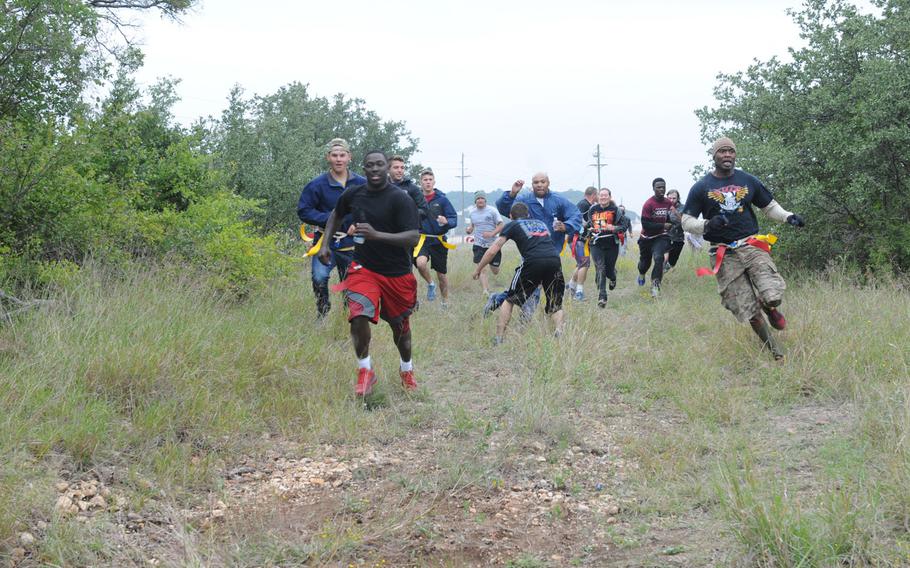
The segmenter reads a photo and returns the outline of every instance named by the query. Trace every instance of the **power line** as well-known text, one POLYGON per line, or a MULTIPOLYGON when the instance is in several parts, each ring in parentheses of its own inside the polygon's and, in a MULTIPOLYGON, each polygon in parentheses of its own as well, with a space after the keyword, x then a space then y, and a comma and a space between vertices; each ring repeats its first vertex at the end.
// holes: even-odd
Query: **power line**
POLYGON ((606 167, 607 163, 601 164, 601 159, 600 144, 597 144, 596 149, 596 153, 592 155, 597 159, 596 164, 589 164, 590 167, 597 167, 597 187, 598 189, 602 187, 601 180, 601 171, 603 167, 606 167))
POLYGON ((463 219, 465 214, 465 191, 464 182, 465 178, 472 176, 464 174, 464 152, 461 155, 461 175, 455 176, 461 179, 461 208, 463 219))

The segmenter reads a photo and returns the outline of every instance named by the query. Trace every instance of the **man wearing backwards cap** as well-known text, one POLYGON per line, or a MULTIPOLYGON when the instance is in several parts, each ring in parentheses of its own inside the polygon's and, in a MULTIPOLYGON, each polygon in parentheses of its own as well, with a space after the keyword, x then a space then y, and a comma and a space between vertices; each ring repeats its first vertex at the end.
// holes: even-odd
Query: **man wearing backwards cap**
MULTIPOLYGON (((303 189, 298 202, 298 216, 302 222, 313 225, 320 229, 324 227, 340 196, 347 187, 366 184, 367 179, 350 172, 348 167, 351 157, 350 145, 344 139, 334 138, 326 146, 326 159, 329 164, 329 171, 318 176, 309 182, 303 189)), ((331 253, 326 264, 317 256, 313 256, 311 273, 313 290, 316 298, 317 317, 322 320, 330 310, 328 282, 333 268, 337 267, 339 279, 343 280, 352 258, 354 244, 352 238, 346 234, 352 220, 346 219, 338 225, 338 232, 326 238, 334 240, 330 245, 331 253)), ((323 236, 323 230, 317 230, 315 237, 316 244, 323 236)))
POLYGON ((772 334, 764 315, 775 329, 782 330, 787 325, 784 316, 778 311, 786 285, 770 256, 770 243, 756 235, 759 229, 753 206, 758 207, 771 219, 798 227, 805 226, 802 217, 785 210, 775 201, 770 191, 754 176, 735 168, 736 148, 732 139, 723 137, 715 141, 711 149, 715 169, 701 178, 690 190, 682 218, 683 229, 695 235, 702 235, 712 244, 711 257, 714 262, 714 270, 700 269, 699 275, 716 273, 719 292, 724 306, 740 321, 748 321, 755 332, 776 360, 783 358, 784 354, 772 334), (700 214, 705 220, 698 220, 700 214))
MULTIPOLYGON (((465 230, 467 234, 476 234, 473 249, 473 256, 474 264, 478 264, 493 242, 495 237, 505 225, 500 214, 495 208, 487 206, 486 195, 482 190, 474 193, 474 207, 468 212, 468 224, 465 230)), ((500 250, 490 262, 490 269, 494 275, 499 273, 502 255, 500 250)), ((479 278, 485 295, 489 296, 489 277, 485 271, 481 271, 479 278)))

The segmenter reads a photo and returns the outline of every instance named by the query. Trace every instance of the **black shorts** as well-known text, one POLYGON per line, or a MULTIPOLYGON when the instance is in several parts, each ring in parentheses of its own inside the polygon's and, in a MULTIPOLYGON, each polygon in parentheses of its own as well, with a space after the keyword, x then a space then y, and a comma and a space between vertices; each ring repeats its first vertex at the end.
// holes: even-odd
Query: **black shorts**
POLYGON ((441 274, 447 274, 447 259, 448 251, 436 237, 427 236, 418 254, 418 257, 422 256, 430 258, 430 267, 435 271, 441 274))
POLYGON ((524 262, 517 268, 505 299, 514 305, 522 306, 538 286, 542 286, 546 299, 546 313, 551 314, 562 309, 565 284, 561 263, 558 257, 538 259, 524 262))
MULTIPOLYGON (((474 244, 472 251, 473 251, 473 260, 474 264, 479 264, 482 258, 489 249, 474 244)), ((490 263, 490 265, 496 267, 500 266, 502 258, 502 254, 500 249, 496 254, 493 259, 490 263)))

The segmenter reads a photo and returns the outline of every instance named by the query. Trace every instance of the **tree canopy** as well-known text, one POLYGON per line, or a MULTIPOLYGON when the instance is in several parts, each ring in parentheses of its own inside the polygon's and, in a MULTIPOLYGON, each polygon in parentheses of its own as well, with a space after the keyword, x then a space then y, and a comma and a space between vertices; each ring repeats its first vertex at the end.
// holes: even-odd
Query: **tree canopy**
POLYGON ((906 271, 910 268, 910 227, 905 218, 910 206, 910 100, 905 96, 910 90, 910 4, 905 0, 875 0, 870 14, 843 0, 807 0, 800 11, 792 13, 806 47, 790 50, 790 61, 784 62, 776 58, 750 66, 746 71, 719 76, 715 90, 718 106, 697 111, 705 142, 725 133, 738 143, 739 165, 765 180, 785 207, 805 214, 809 225, 802 231, 786 230, 781 249, 788 260, 818 268, 837 258, 846 258, 866 269, 906 271))

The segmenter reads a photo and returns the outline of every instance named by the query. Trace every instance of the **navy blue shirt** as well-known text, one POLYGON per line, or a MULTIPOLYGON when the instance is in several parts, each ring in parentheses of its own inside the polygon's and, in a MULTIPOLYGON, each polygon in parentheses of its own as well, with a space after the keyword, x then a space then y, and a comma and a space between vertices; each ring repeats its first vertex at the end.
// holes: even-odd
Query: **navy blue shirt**
POLYGON ((434 189, 433 197, 427 203, 427 214, 426 218, 421 220, 420 232, 427 235, 443 235, 457 226, 457 215, 453 206, 444 193, 438 189, 434 189), (437 217, 441 215, 447 218, 447 224, 441 226, 437 221, 437 217))
MULTIPOLYGON (((365 178, 349 171, 347 182, 343 185, 335 180, 328 172, 321 174, 306 184, 301 193, 298 203, 298 216, 301 221, 320 228, 324 228, 330 214, 335 207, 339 197, 346 188, 366 184, 365 178)), ((347 237, 338 242, 332 244, 332 248, 348 248, 354 246, 351 237, 347 237)), ((350 223, 350 219, 342 219, 338 231, 346 232, 350 223)))
POLYGON ((577 207, 565 198, 550 191, 542 200, 542 205, 532 191, 523 191, 513 198, 507 190, 496 202, 497 208, 501 215, 508 218, 513 204, 517 201, 525 203, 529 209, 529 217, 540 221, 552 228, 554 217, 566 225, 566 232, 551 231, 552 245, 558 254, 561 251, 566 237, 578 233, 582 230, 583 222, 581 213, 577 207))
POLYGON ((688 195, 683 213, 696 218, 700 215, 708 220, 720 214, 727 218, 728 225, 717 231, 706 231, 704 236, 707 241, 714 243, 729 243, 758 233, 759 227, 752 205, 763 208, 770 204, 773 199, 771 192, 755 177, 741 170, 734 170, 733 176, 720 179, 709 172, 692 186, 688 195))
POLYGON ((545 258, 559 258, 559 254, 553 246, 549 228, 545 223, 536 219, 519 219, 507 222, 501 231, 500 236, 514 241, 522 257, 526 261, 545 258))

